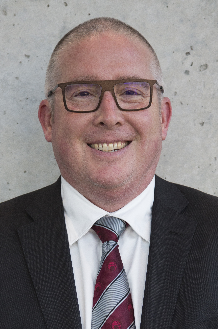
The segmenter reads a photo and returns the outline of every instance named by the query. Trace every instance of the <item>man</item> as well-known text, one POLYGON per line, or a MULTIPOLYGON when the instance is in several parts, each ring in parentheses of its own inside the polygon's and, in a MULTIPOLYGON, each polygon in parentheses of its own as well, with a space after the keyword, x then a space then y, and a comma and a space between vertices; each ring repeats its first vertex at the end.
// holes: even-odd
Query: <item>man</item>
POLYGON ((216 198, 192 189, 166 182, 154 176, 160 155, 162 142, 166 137, 171 115, 170 99, 163 97, 162 76, 157 56, 150 45, 137 31, 117 20, 106 18, 101 18, 86 22, 68 33, 58 44, 53 53, 48 67, 46 81, 46 99, 39 105, 39 118, 47 141, 52 143, 54 152, 61 174, 61 179, 51 186, 14 199, 1 205, 0 266, 1 297, 0 328, 93 328, 180 328, 198 329, 218 328, 218 268, 217 264, 218 246, 217 224, 218 202, 216 198), (99 226, 120 236, 118 253, 117 241, 110 239, 103 241, 102 235, 98 233, 99 226), (115 287, 114 282, 118 279, 108 280, 109 276, 116 272, 119 265, 124 279, 115 287), (117 256, 109 262, 104 273, 107 258, 113 247, 117 256), (108 281, 101 294, 97 296, 102 283, 108 281), (116 233, 114 228, 122 225, 122 234, 116 233), (124 312, 122 308, 127 297, 128 301, 124 312), (119 299, 125 288, 127 293, 119 299), (113 227, 103 227, 106 222, 113 227))

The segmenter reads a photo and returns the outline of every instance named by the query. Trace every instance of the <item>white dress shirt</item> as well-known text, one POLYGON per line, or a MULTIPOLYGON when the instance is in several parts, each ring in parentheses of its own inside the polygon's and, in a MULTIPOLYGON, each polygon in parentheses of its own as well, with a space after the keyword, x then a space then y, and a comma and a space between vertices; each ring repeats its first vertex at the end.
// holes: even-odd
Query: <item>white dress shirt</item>
POLYGON ((119 240, 119 249, 124 268, 126 272, 130 288, 134 310, 136 329, 140 328, 141 317, 144 293, 150 240, 151 218, 151 210, 154 199, 154 195, 155 177, 143 192, 122 208, 115 212, 109 213, 93 204, 76 190, 62 177, 61 182, 61 193, 63 202, 65 219, 70 249, 73 270, 78 300, 82 325, 82 329, 91 329, 92 309, 94 289, 102 253, 102 243, 96 233, 91 228, 96 221, 107 214, 120 218, 125 221, 130 225, 121 236, 119 240))

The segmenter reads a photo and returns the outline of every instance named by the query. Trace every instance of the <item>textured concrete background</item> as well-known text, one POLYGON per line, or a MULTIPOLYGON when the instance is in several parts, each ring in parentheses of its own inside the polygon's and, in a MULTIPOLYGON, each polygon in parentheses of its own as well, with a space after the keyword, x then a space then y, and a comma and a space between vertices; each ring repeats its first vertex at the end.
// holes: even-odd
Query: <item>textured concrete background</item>
POLYGON ((163 150, 157 173, 163 178, 199 189, 218 196, 218 108, 218 0, 135 0, 65 0, 0 0, 0 44, 1 52, 0 97, 1 101, 0 114, 0 201, 37 189, 51 183, 58 177, 59 173, 50 144, 45 141, 37 116, 38 105, 44 97, 44 83, 46 67, 53 48, 59 40, 66 32, 87 19, 102 16, 108 16, 120 19, 138 29, 148 40, 157 52, 164 74, 166 95, 171 99, 173 107, 173 116, 167 139, 163 144, 163 150))

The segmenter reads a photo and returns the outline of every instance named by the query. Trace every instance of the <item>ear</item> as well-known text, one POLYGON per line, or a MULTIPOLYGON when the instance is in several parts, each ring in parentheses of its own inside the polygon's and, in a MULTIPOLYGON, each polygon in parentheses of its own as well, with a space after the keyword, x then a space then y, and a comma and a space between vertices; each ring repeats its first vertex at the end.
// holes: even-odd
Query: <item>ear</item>
POLYGON ((172 114, 172 108, 171 103, 169 98, 165 97, 162 99, 161 106, 161 116, 162 134, 162 140, 165 140, 166 138, 168 129, 172 114))
POLYGON ((53 141, 52 140, 52 123, 53 125, 52 119, 52 115, 51 108, 50 104, 46 98, 45 100, 41 101, 40 106, 39 104, 38 117, 40 122, 44 133, 45 139, 49 142, 53 141))

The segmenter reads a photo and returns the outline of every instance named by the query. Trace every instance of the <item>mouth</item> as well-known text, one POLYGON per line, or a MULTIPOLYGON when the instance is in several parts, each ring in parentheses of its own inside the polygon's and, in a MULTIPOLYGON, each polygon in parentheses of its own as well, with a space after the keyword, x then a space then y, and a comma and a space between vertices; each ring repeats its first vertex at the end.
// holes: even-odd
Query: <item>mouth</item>
POLYGON ((124 148, 130 144, 132 142, 124 142, 118 141, 120 142, 110 143, 102 143, 96 144, 98 143, 92 144, 88 144, 91 148, 104 152, 115 152, 120 150, 124 148))

